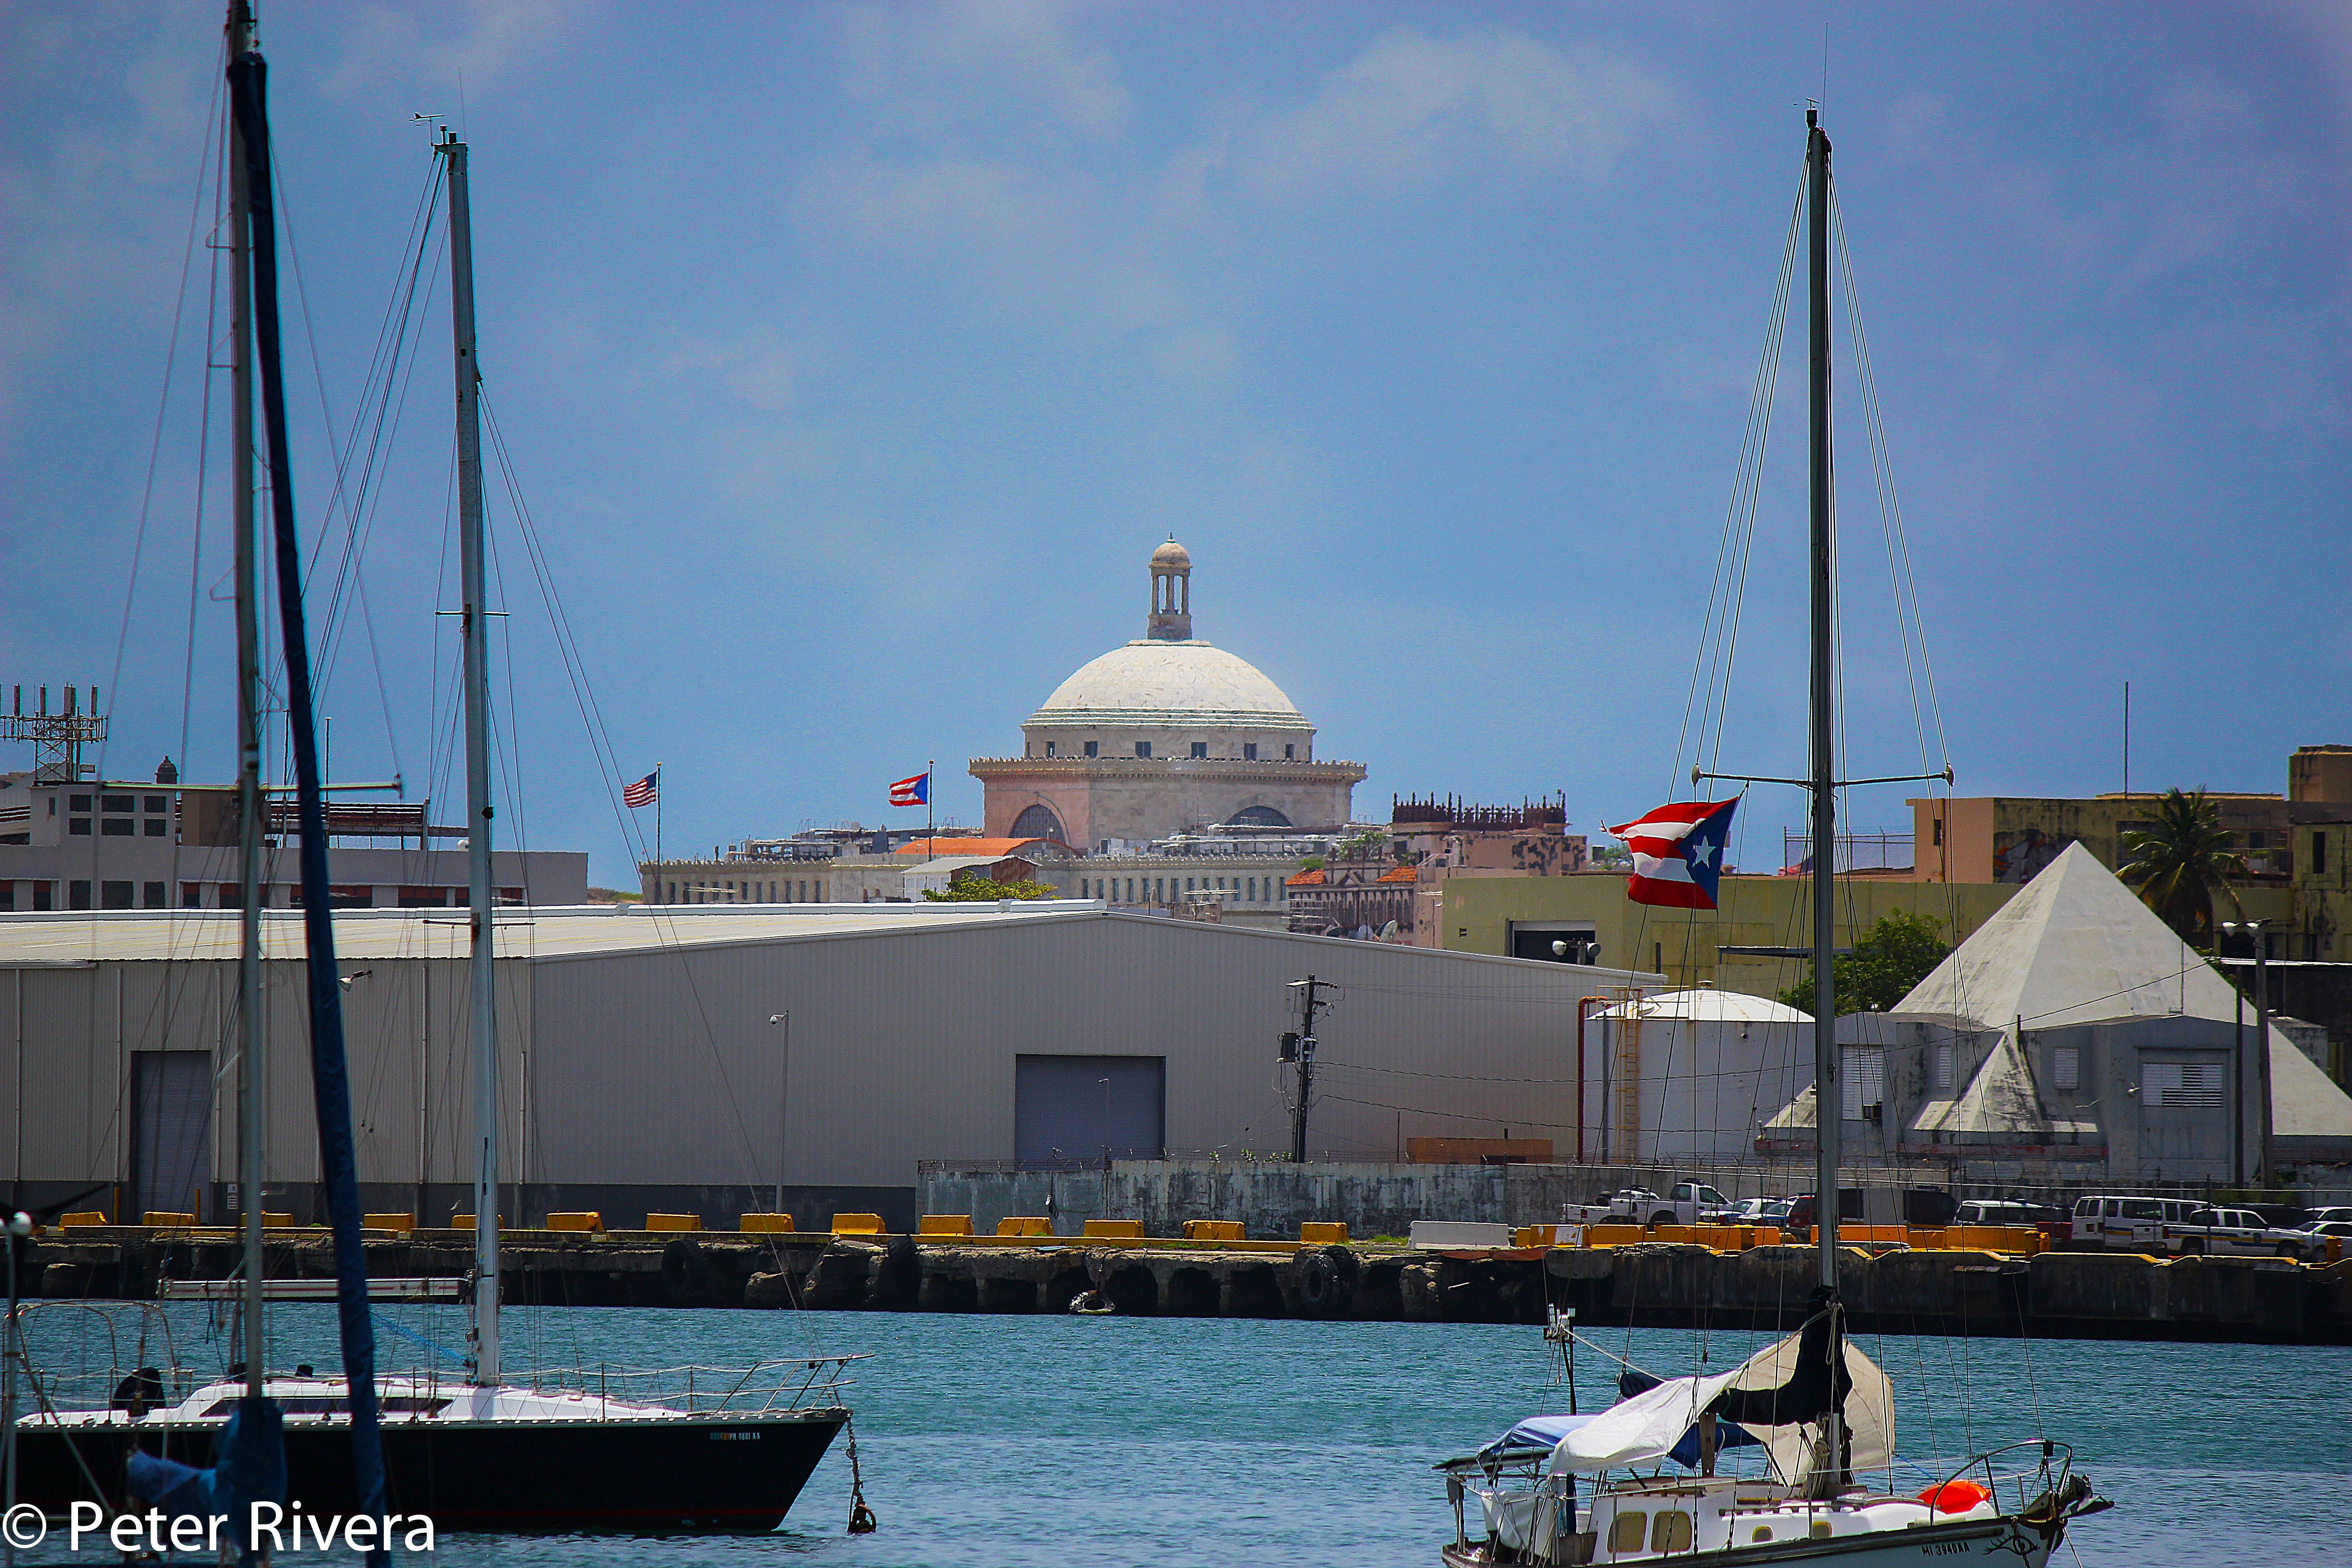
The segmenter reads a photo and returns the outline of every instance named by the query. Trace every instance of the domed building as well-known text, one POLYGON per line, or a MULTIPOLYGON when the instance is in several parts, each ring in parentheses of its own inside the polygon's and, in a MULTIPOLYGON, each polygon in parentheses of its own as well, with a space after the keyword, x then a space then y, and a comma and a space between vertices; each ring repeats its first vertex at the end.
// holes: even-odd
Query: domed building
POLYGON ((1025 721, 1021 757, 973 760, 969 772, 984 784, 986 833, 992 837, 1050 837, 1081 850, 1101 851, 1111 840, 1138 845, 1181 832, 1227 826, 1271 830, 1333 827, 1349 822, 1352 785, 1367 775, 1360 763, 1315 760, 1315 728, 1274 682, 1247 660, 1193 637, 1190 598, 1191 556, 1171 536, 1150 559, 1150 605, 1145 636, 1093 659, 1064 681, 1025 721))

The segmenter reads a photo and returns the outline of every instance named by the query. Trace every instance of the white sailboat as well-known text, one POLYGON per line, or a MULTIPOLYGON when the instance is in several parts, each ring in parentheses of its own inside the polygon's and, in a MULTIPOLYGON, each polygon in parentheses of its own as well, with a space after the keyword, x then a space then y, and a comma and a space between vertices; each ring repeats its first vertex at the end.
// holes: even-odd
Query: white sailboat
MULTIPOLYGON (((59 1519, 93 1501, 108 1511, 134 1505, 128 1481, 134 1454, 206 1465, 239 1406, 269 1406, 284 1435, 275 1489, 314 1517, 393 1514, 457 1530, 768 1531, 780 1523, 850 1414, 835 1391, 843 1356, 808 1356, 739 1369, 685 1408, 573 1386, 547 1392, 504 1380, 499 1335, 498 1079, 494 1005, 494 901, 483 498, 467 146, 451 134, 435 147, 448 178, 459 508, 471 939, 475 1255, 466 1376, 399 1375, 362 1376, 268 1370, 263 1322, 260 963, 265 952, 256 879, 260 841, 260 651, 254 509, 254 258, 267 254, 266 190, 246 177, 247 151, 268 145, 249 5, 232 0, 227 32, 232 82, 246 73, 245 119, 232 127, 235 359, 244 948, 240 973, 240 1172, 246 1248, 242 1360, 228 1378, 196 1383, 179 1369, 138 1369, 105 1409, 68 1410, 48 1403, 14 1424, 15 1496, 59 1519)), ((274 277, 262 297, 261 374, 276 377, 274 277)), ((343 1280, 346 1345, 355 1320, 365 1336, 365 1281, 343 1280)), ((305 913, 326 910, 323 833, 317 834, 316 868, 305 913)), ((287 492, 283 429, 272 425, 275 490, 287 492)), ((282 502, 281 575, 292 527, 290 499, 282 502)), ((851 1528, 872 1528, 860 1498, 851 1528)))
MULTIPOLYGON (((1549 1567, 1667 1560, 1697 1565, 1833 1563, 1840 1568, 1908 1568, 1926 1560, 2044 1568, 2073 1521, 2113 1505, 2095 1496, 2066 1445, 2044 1438, 1969 1457, 1907 1495, 1892 1489, 1895 1451, 1892 1391, 1886 1375, 1846 1339, 1838 1291, 1837 1203, 1822 1203, 1815 1230, 1819 1273, 1803 1327, 1727 1373, 1655 1380, 1629 1373, 1620 1402, 1596 1414, 1531 1416, 1473 1455, 1442 1463, 1455 1519, 1454 1539, 1440 1551, 1447 1568, 1549 1567), (1760 1474, 1717 1475, 1720 1455, 1750 1445, 1765 1450, 1760 1474)), ((1839 1066, 1834 992, 1835 789, 1898 780, 1838 780, 1832 720, 1832 497, 1830 434, 1830 142, 1809 110, 1806 168, 1811 307, 1811 777, 1795 781, 1811 792, 1815 1104, 1836 1105, 1839 1066)), ((1817 1193, 1840 1192, 1839 1120, 1818 1117, 1817 1193)), ((1564 1342, 1573 1327, 1556 1316, 1549 1335, 1564 1342)))

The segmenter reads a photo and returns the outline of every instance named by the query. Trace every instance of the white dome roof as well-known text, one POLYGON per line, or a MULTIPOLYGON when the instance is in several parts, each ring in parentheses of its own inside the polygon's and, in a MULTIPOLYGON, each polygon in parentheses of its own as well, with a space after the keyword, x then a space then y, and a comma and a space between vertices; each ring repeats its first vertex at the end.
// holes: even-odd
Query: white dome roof
POLYGON ((1772 999, 1711 988, 1653 994, 1630 1005, 1622 1005, 1599 1011, 1592 1016, 1620 1019, 1638 1015, 1649 1019, 1810 1025, 1813 1016, 1772 999))
POLYGON ((1026 722, 1030 726, 1105 728, 1234 728, 1312 732, 1312 726, 1272 681, 1248 661, 1203 641, 1137 639, 1088 662, 1061 684, 1026 722))

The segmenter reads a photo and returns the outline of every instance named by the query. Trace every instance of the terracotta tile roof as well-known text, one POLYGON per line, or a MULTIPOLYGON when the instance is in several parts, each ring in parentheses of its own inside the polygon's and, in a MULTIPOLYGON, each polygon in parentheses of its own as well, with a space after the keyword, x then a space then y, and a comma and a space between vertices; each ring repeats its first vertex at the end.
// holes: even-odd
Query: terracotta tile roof
POLYGON ((968 858, 972 857, 1003 858, 1030 846, 1054 843, 1050 839, 966 837, 940 837, 932 838, 910 839, 899 845, 895 851, 896 855, 930 858, 948 857, 968 858))
POLYGON ((1318 886, 1326 884, 1327 879, 1324 870, 1318 868, 1296 874, 1287 879, 1286 886, 1293 887, 1318 886))
POLYGON ((1409 883, 1418 880, 1415 867, 1401 865, 1381 875, 1377 880, 1382 883, 1409 883))

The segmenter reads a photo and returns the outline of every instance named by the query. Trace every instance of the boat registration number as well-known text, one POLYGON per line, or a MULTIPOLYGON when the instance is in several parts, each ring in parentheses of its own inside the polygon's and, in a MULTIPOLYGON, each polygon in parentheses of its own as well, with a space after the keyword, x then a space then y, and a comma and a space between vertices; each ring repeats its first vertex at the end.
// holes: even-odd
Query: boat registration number
POLYGON ((759 1440, 763 1435, 756 1430, 744 1430, 742 1431, 726 1431, 715 1432, 709 1435, 712 1441, 745 1441, 759 1440))

